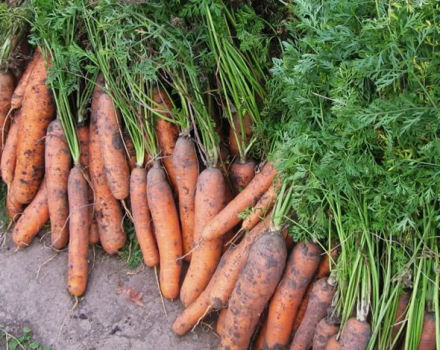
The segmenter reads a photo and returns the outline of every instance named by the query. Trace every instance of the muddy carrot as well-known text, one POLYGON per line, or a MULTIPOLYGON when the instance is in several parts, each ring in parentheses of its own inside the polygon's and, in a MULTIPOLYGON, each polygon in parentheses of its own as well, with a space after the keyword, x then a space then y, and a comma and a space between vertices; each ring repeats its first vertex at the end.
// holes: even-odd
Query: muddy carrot
POLYGON ((227 308, 223 308, 225 309, 221 309, 221 310, 219 313, 217 320, 216 328, 216 332, 218 335, 222 335, 224 330, 225 325, 224 320, 225 322, 225 317, 227 312, 227 308))
POLYGON ((434 313, 426 312, 424 318, 422 332, 419 344, 417 350, 436 350, 436 336, 435 317, 434 313))
POLYGON ((260 221, 262 217, 264 217, 274 204, 276 198, 277 192, 276 194, 277 186, 272 184, 267 191, 263 194, 254 207, 251 212, 243 221, 241 227, 242 230, 247 230, 251 229, 260 221))
POLYGON ((403 322, 405 318, 405 313, 408 305, 409 299, 410 297, 408 293, 404 293, 399 297, 396 311, 395 320, 395 324, 393 325, 392 334, 392 339, 394 340, 398 334, 403 324, 403 322))
POLYGON ((326 346, 328 342, 331 337, 337 334, 339 328, 334 321, 329 317, 325 317, 319 321, 316 327, 313 338, 313 343, 312 350, 325 350, 326 346))
POLYGON ((255 176, 255 170, 256 164, 253 160, 243 161, 238 160, 233 162, 229 170, 230 174, 231 182, 233 190, 237 194, 246 187, 255 176))
POLYGON ((336 335, 332 335, 334 336, 330 337, 326 345, 325 350, 340 350, 341 348, 341 346, 338 340, 337 339, 336 335))
POLYGON ((241 129, 238 114, 235 114, 233 122, 234 126, 229 128, 229 146, 231 153, 235 156, 239 156, 240 154, 239 150, 238 143, 243 144, 243 143, 247 144, 252 135, 252 122, 249 114, 245 114, 243 119, 244 133, 244 140, 240 131, 241 129))
POLYGON ((255 350, 263 350, 264 348, 264 342, 265 336, 267 329, 267 316, 259 332, 258 337, 255 342, 254 349, 255 350))
POLYGON ((15 115, 6 139, 1 158, 1 165, 0 163, 1 171, 1 175, 3 180, 7 185, 8 191, 12 183, 14 176, 16 162, 18 137, 19 119, 21 114, 19 110, 15 115))
POLYGON ((371 334, 370 326, 367 322, 358 320, 355 318, 349 318, 344 326, 342 333, 340 337, 339 342, 341 346, 341 350, 363 350, 367 347, 371 334))
POLYGON ((127 133, 124 133, 123 136, 125 146, 126 154, 127 159, 130 170, 133 170, 136 166, 136 154, 135 149, 133 143, 131 139, 127 133))
POLYGON ((15 80, 14 76, 11 72, 7 71, 5 72, 0 72, 0 157, 2 152, 2 151, 6 137, 8 120, 7 121, 7 116, 9 112, 11 104, 11 98, 14 90, 15 84, 15 80))
POLYGON ((89 244, 95 244, 99 243, 99 231, 96 217, 95 213, 92 213, 91 218, 92 221, 91 221, 89 233, 89 244))
POLYGON ((16 202, 12 192, 8 192, 6 196, 6 205, 7 213, 9 217, 12 221, 16 221, 19 216, 23 211, 24 206, 20 203, 16 202))

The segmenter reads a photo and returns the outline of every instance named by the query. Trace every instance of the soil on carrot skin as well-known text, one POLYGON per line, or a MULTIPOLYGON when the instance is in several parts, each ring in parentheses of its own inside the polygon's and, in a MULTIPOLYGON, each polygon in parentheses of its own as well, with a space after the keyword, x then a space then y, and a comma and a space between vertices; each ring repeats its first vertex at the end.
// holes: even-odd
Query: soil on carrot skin
MULTIPOLYGON (((182 337, 175 336, 171 329, 171 325, 182 309, 181 303, 177 300, 173 302, 164 301, 168 316, 165 316, 153 270, 142 266, 134 270, 129 270, 119 257, 105 255, 101 249, 95 249, 95 258, 93 267, 93 252, 89 248, 90 268, 89 282, 85 297, 80 299, 76 308, 71 312, 75 300, 67 293, 67 250, 59 252, 57 256, 48 261, 55 253, 49 246, 50 238, 47 233, 40 242, 40 235, 36 238, 32 246, 16 252, 9 233, 5 245, 0 247, 0 325, 11 334, 19 335, 24 326, 31 327, 34 339, 45 345, 50 345, 54 349, 71 350, 130 349, 217 349, 218 339, 214 332, 206 325, 201 325, 194 331, 182 337), (46 263, 40 270, 38 280, 36 276, 40 265, 46 263)), ((4 345, 0 336, 0 349, 4 345)))

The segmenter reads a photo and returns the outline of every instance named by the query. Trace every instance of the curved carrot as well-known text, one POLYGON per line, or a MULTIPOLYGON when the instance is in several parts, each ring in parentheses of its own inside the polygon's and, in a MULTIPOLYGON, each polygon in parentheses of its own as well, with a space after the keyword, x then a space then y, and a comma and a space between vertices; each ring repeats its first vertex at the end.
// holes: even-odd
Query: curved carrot
POLYGON ((83 295, 86 289, 88 276, 88 263, 87 258, 89 238, 90 218, 88 204, 89 204, 88 185, 79 166, 76 166, 71 169, 68 179, 68 197, 70 213, 69 224, 69 228, 70 236, 68 250, 68 291, 74 296, 79 296, 83 295))
POLYGON ((267 163, 263 168, 252 180, 246 188, 242 191, 221 211, 213 219, 205 228, 202 233, 202 238, 208 240, 220 237, 240 222, 238 215, 250 206, 253 206, 258 199, 270 186, 276 174, 276 170, 271 163, 267 163))
POLYGON ((331 337, 337 334, 339 328, 334 321, 327 317, 325 317, 319 321, 316 327, 313 338, 313 343, 312 350, 325 350, 328 342, 331 337))
MULTIPOLYGON (((223 243, 222 238, 207 241, 203 241, 194 249, 189 267, 181 288, 180 298, 184 306, 188 306, 198 297, 208 284, 216 268, 222 253, 223 243)), ((197 188, 195 198, 195 214, 194 237, 197 242, 199 240, 203 229, 210 220, 223 208, 224 202, 225 185, 223 175, 219 169, 215 168, 206 168, 199 176, 197 182, 197 188)))
POLYGON ((14 90, 15 84, 15 80, 14 76, 11 72, 8 71, 4 72, 0 72, 0 157, 2 152, 2 151, 6 137, 7 127, 7 117, 10 109, 11 103, 11 98, 14 90))
POLYGON ((44 225, 49 219, 49 215, 47 201, 46 183, 44 179, 35 197, 29 205, 27 206, 22 215, 17 222, 13 230, 12 235, 13 242, 19 247, 25 247, 30 245, 33 239, 39 232, 44 225))
POLYGON ((24 205, 20 203, 17 202, 14 197, 12 192, 8 192, 6 198, 6 207, 8 215, 11 219, 12 221, 16 221, 16 220, 23 211, 23 209, 24 205))
POLYGON ((8 190, 9 190, 13 180, 15 171, 17 151, 18 135, 19 122, 21 111, 18 111, 15 115, 8 133, 6 140, 1 157, 1 165, 0 163, 1 170, 1 174, 3 181, 7 184, 8 190))
POLYGON ((399 332, 403 325, 403 321, 404 321, 406 315, 405 315, 410 296, 407 292, 399 296, 395 318, 395 324, 393 325, 392 332, 392 340, 394 340, 399 333, 399 332))
POLYGON ((268 318, 268 326, 265 339, 265 347, 272 349, 282 348, 288 345, 292 330, 293 322, 302 299, 307 287, 312 280, 314 274, 318 267, 320 260, 320 249, 318 245, 311 242, 299 242, 293 249, 290 255, 283 278, 278 286, 272 299, 269 305, 268 318))
POLYGON ((325 350, 340 350, 341 348, 341 346, 338 340, 337 339, 336 335, 332 335, 334 336, 330 337, 326 345, 325 350))
POLYGON ((255 171, 256 163, 252 160, 244 161, 244 162, 235 160, 232 164, 229 170, 230 173, 231 183, 235 193, 237 194, 246 187, 255 176, 255 171))
POLYGON ((159 250, 160 262, 160 287, 164 297, 170 299, 175 299, 179 293, 179 286, 181 267, 181 262, 179 259, 182 254, 182 244, 178 216, 171 189, 166 179, 165 173, 157 161, 154 166, 149 171, 147 177, 147 193, 148 203, 153 221, 159 250))
POLYGON ((344 326, 342 333, 340 337, 339 342, 341 346, 341 350, 363 350, 367 347, 371 334, 370 325, 366 322, 360 321, 355 318, 349 318, 344 326))
POLYGON ((67 244, 69 237, 69 227, 68 223, 69 211, 69 205, 67 192, 68 188, 68 181, 71 164, 71 158, 70 153, 62 126, 60 120, 56 119, 50 123, 45 140, 45 161, 46 185, 51 228, 51 240, 52 246, 56 249, 61 249, 67 244))
POLYGON ((251 212, 243 221, 241 227, 242 230, 247 230, 251 229, 266 215, 273 205, 275 201, 277 194, 277 185, 272 184, 269 188, 260 198, 255 205, 251 212))
POLYGON ((223 333, 221 337, 220 349, 247 349, 250 339, 267 302, 272 295, 281 277, 286 261, 287 252, 284 239, 277 230, 276 232, 268 232, 253 244, 250 250, 248 259, 243 269, 240 273, 239 277, 230 298, 229 304, 225 318, 223 333))
POLYGON ((147 171, 143 168, 134 168, 131 173, 130 180, 130 199, 134 225, 136 234, 143 257, 143 259, 146 265, 151 267, 156 266, 159 262, 159 253, 157 248, 152 225, 150 212, 149 211, 147 200, 147 171))
POLYGON ((199 171, 199 165, 196 151, 194 143, 191 138, 184 136, 180 136, 177 140, 172 157, 172 163, 176 180, 177 190, 178 194, 179 210, 182 233, 183 252, 185 256, 185 260, 190 260, 191 256, 188 252, 192 250, 194 239, 194 218, 195 196, 199 171))
POLYGON ((427 312, 424 316, 422 332, 421 336, 417 350, 436 350, 436 334, 435 321, 435 317, 434 313, 427 312))

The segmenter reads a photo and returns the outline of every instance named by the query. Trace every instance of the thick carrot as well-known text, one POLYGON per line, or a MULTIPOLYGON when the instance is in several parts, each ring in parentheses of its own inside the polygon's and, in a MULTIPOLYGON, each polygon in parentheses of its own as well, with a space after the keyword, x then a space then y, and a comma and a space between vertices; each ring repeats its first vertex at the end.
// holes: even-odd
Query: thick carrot
POLYGON ((332 335, 334 336, 330 337, 326 345, 325 350, 340 350, 341 348, 341 346, 338 340, 336 335, 332 335))
POLYGON ((176 334, 181 335, 185 334, 213 309, 218 309, 225 308, 238 278, 239 273, 244 265, 246 261, 250 247, 270 226, 270 220, 266 219, 258 224, 254 229, 247 233, 247 234, 239 245, 226 251, 222 257, 213 276, 208 285, 198 298, 178 316, 173 325, 173 330, 176 334))
POLYGON ((243 269, 240 274, 231 296, 224 322, 224 328, 221 337, 220 349, 247 349, 250 339, 267 302, 272 295, 281 277, 286 261, 286 257, 287 253, 284 239, 278 231, 266 233, 257 241, 253 245, 250 250, 248 259, 243 269))
POLYGON ((1 165, 0 163, 1 171, 1 175, 3 180, 7 185, 8 191, 13 181, 16 163, 17 149, 18 136, 19 120, 21 117, 21 111, 16 112, 9 131, 7 136, 6 141, 1 157, 1 165))
POLYGON ((252 180, 246 188, 242 191, 218 214, 214 218, 205 228, 202 234, 202 238, 208 240, 220 237, 239 223, 241 219, 237 216, 247 208, 254 205, 258 199, 270 186, 276 174, 276 170, 271 163, 267 163, 263 168, 252 180))
POLYGON ((336 335, 339 329, 337 325, 334 320, 328 317, 325 317, 319 321, 316 327, 313 338, 313 343, 312 350, 325 350, 326 347, 329 340, 332 336, 336 335))
POLYGON ((17 157, 14 178, 10 190, 14 192, 14 196, 18 203, 26 204, 32 201, 40 186, 44 173, 44 137, 50 122, 53 118, 55 110, 52 94, 45 84, 47 76, 46 64, 44 60, 37 60, 34 67, 28 82, 22 104, 21 117, 19 120, 19 125, 17 149, 17 157))
POLYGON ((103 248, 107 253, 112 254, 116 253, 125 244, 126 236, 122 228, 122 223, 123 217, 121 207, 119 203, 113 196, 107 184, 105 176, 102 156, 98 133, 96 127, 96 121, 95 114, 92 112, 89 134, 89 171, 93 189, 94 197, 94 212, 98 225, 99 235, 99 239, 103 248))
POLYGON ((216 333, 221 336, 223 333, 225 326, 225 319, 227 311, 227 308, 223 308, 225 309, 221 309, 218 316, 216 326, 216 333))
POLYGON ((269 305, 268 318, 268 326, 265 339, 265 348, 272 349, 284 348, 288 345, 295 317, 303 296, 317 269, 320 261, 320 249, 318 245, 311 242, 299 242, 293 249, 289 258, 284 275, 269 305))
POLYGON ((158 245, 160 257, 160 287, 164 297, 170 299, 175 299, 179 294, 179 284, 181 268, 181 262, 179 258, 182 254, 182 244, 178 216, 171 189, 167 181, 165 173, 157 161, 149 171, 147 177, 147 193, 148 203, 153 221, 154 225, 156 238, 158 245))
POLYGON ((11 219, 12 221, 16 221, 16 220, 23 211, 23 209, 24 205, 20 203, 16 202, 12 192, 8 192, 6 198, 6 206, 8 215, 11 219))
POLYGON ((435 317, 434 313, 427 312, 424 316, 423 326, 422 331, 421 338, 417 350, 436 350, 436 334, 435 321, 435 317))
POLYGON ((229 170, 230 174, 231 182, 234 193, 237 194, 246 187, 255 176, 255 170, 256 164, 253 160, 243 161, 235 160, 232 164, 229 170))
MULTIPOLYGON (((162 153, 161 156, 163 157, 162 161, 164 165, 173 187, 175 190, 177 187, 176 176, 172 162, 172 158, 176 142, 179 135, 179 131, 177 125, 160 117, 155 120, 155 127, 157 140, 162 153)), ((167 118, 171 118, 172 104, 164 90, 160 88, 155 88, 153 94, 153 99, 157 104, 155 107, 157 111, 167 118)))
POLYGON ((159 262, 159 253, 157 248, 152 225, 150 212, 149 211, 147 200, 147 173, 146 169, 137 167, 132 170, 130 180, 130 197, 131 207, 135 229, 136 235, 138 240, 145 264, 151 267, 156 266, 159 262))
POLYGON ((244 143, 248 142, 252 134, 252 124, 251 119, 249 114, 245 115, 243 120, 244 132, 244 141, 241 133, 240 122, 237 114, 235 113, 233 123, 234 123, 235 131, 231 125, 229 132, 229 145, 231 152, 234 156, 239 156, 239 148, 237 142, 237 138, 240 143, 246 142, 244 143))
POLYGON ((26 208, 13 229, 12 238, 15 244, 19 247, 25 247, 31 244, 33 239, 39 232, 44 225, 49 219, 49 214, 47 202, 47 193, 44 179, 34 199, 26 208))
POLYGON ((80 166, 76 166, 71 169, 68 179, 68 197, 70 214, 69 223, 69 228, 70 236, 68 250, 68 291, 74 296, 79 296, 83 295, 86 289, 88 276, 88 263, 87 258, 89 239, 89 231, 90 225, 88 185, 80 166))
POLYGON ((89 244, 91 244, 91 245, 99 243, 99 231, 96 217, 95 213, 92 213, 91 217, 91 221, 89 233, 89 244))
POLYGON ((195 196, 199 171, 199 165, 196 151, 194 143, 190 137, 180 136, 177 140, 172 157, 172 163, 176 180, 177 187, 180 219, 182 234, 183 252, 185 256, 185 260, 190 261, 191 255, 187 253, 192 249, 194 240, 194 218, 195 196))
POLYGON ((51 229, 51 240, 52 246, 56 249, 61 249, 67 244, 69 237, 69 226, 67 221, 69 216, 68 187, 68 182, 69 174, 72 162, 68 146, 60 119, 50 122, 45 140, 45 163, 46 183, 51 229))
POLYGON ((400 330, 403 325, 403 322, 406 316, 406 311, 410 297, 409 293, 405 293, 399 296, 395 318, 395 324, 393 325, 392 332, 392 339, 394 342, 394 340, 399 333, 400 330))
POLYGON ((14 76, 11 72, 7 71, 5 72, 0 72, 0 157, 2 152, 3 146, 6 138, 8 119, 7 121, 7 116, 9 112, 11 104, 11 97, 13 93, 15 85, 15 80, 14 76))
POLYGON ((366 322, 357 320, 356 318, 349 318, 344 326, 342 333, 340 337, 339 342, 341 346, 341 350, 363 350, 367 347, 371 334, 370 325, 366 322))
POLYGON ((129 179, 130 175, 126 155, 124 144, 121 136, 120 125, 120 116, 110 96, 99 88, 93 95, 92 112, 96 117, 96 126, 98 131, 104 167, 105 175, 108 185, 113 195, 116 199, 123 200, 129 195, 129 179))
POLYGON ((247 230, 251 229, 266 215, 273 205, 275 201, 277 194, 277 185, 272 184, 266 192, 259 199, 249 215, 243 220, 241 227, 242 230, 247 230))
POLYGON ((191 304, 202 292, 209 282, 217 266, 222 253, 223 243, 223 239, 221 238, 205 241, 200 240, 201 233, 206 224, 224 207, 224 200, 225 186, 223 174, 219 169, 210 167, 202 171, 197 181, 197 188, 195 198, 195 214, 194 237, 196 241, 200 241, 200 245, 196 246, 192 254, 190 265, 181 288, 180 299, 185 307, 191 304))

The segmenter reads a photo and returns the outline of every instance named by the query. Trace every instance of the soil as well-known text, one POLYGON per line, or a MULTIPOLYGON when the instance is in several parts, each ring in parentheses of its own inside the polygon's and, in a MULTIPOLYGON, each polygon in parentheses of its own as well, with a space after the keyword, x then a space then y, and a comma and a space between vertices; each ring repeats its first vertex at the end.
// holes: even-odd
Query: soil
MULTIPOLYGON (((0 326, 16 336, 21 334, 23 326, 31 327, 33 338, 43 345, 50 345, 55 350, 83 350, 116 349, 120 350, 155 349, 213 349, 217 347, 218 339, 210 324, 202 323, 193 331, 182 337, 176 336, 171 330, 171 325, 183 308, 179 301, 172 302, 167 300, 162 304, 153 270, 143 265, 135 270, 128 269, 125 262, 119 257, 106 255, 98 248, 89 252, 91 268, 88 287, 85 297, 81 298, 75 307, 75 301, 68 293, 66 288, 67 270, 67 251, 55 252, 48 246, 49 240, 48 235, 35 239, 31 247, 17 251, 8 234, 5 244, 0 249, 0 326), (127 291, 131 288, 133 294, 142 293, 138 301, 129 299, 127 291)), ((5 337, 0 334, 0 349, 5 348, 5 337)))

